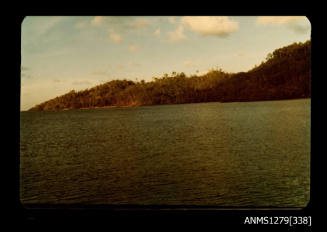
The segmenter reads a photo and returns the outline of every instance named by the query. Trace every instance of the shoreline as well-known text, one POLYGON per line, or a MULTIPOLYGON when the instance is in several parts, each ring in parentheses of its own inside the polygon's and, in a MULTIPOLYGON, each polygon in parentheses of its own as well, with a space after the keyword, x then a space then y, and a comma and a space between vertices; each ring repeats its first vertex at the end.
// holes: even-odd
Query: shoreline
POLYGON ((225 101, 218 101, 198 102, 181 103, 169 104, 163 104, 143 105, 137 105, 117 106, 103 106, 89 107, 77 108, 73 109, 73 108, 68 109, 52 110, 47 110, 37 111, 31 110, 19 111, 22 112, 27 112, 31 111, 36 112, 41 112, 48 111, 46 112, 55 111, 59 111, 78 110, 99 109, 112 108, 128 108, 146 106, 153 106, 172 105, 192 104, 203 103, 231 103, 254 102, 273 101, 298 100, 305 99, 311 99, 311 97, 301 97, 297 98, 279 99, 275 99, 255 100, 245 100, 225 101))

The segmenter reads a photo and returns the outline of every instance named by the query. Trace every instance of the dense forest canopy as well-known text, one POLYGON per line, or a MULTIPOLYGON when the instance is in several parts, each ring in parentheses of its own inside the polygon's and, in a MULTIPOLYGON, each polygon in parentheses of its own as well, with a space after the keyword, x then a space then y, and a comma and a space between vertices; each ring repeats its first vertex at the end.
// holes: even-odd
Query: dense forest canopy
POLYGON ((266 60, 257 66, 247 72, 231 73, 227 73, 219 69, 214 69, 203 75, 193 75, 187 76, 183 73, 177 73, 173 71, 171 75, 165 74, 162 78, 155 77, 149 83, 143 80, 136 82, 129 80, 114 80, 94 87, 86 90, 78 91, 73 90, 68 93, 37 105, 30 109, 35 111, 74 109, 111 106, 135 106, 146 105, 190 103, 219 101, 220 102, 243 101, 271 100, 301 98, 311 98, 311 40, 304 43, 294 43, 288 46, 277 49, 272 53, 268 54, 266 60))

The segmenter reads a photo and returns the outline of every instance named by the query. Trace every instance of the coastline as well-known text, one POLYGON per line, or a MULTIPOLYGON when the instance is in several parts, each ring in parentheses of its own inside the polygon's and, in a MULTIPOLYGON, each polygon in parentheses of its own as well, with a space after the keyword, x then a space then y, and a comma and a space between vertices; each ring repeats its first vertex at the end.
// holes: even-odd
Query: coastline
POLYGON ((245 102, 255 102, 274 101, 279 101, 292 100, 311 99, 311 95, 310 97, 299 97, 295 98, 279 99, 271 99, 251 100, 244 100, 226 101, 215 101, 197 102, 179 103, 165 104, 161 104, 143 105, 139 105, 133 104, 135 105, 116 106, 100 106, 93 107, 73 108, 68 108, 57 110, 40 110, 42 111, 31 110, 19 111, 21 112, 25 112, 32 111, 36 112, 49 111, 58 111, 77 110, 83 110, 96 109, 115 108, 128 108, 146 106, 152 106, 171 105, 178 105, 187 104, 206 103, 235 103, 240 102, 238 103, 245 102))

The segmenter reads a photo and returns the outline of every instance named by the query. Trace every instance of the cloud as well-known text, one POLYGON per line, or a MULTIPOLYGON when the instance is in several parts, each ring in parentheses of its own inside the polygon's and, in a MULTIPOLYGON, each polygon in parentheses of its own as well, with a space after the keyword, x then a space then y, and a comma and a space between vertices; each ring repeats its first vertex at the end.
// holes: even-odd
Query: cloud
POLYGON ((130 45, 129 47, 128 45, 128 50, 132 52, 135 52, 139 50, 139 48, 138 47, 134 45, 130 45))
POLYGON ((85 22, 80 22, 75 25, 75 27, 80 29, 87 28, 90 24, 88 22, 84 21, 85 22))
POLYGON ((133 62, 132 65, 137 67, 141 67, 143 65, 141 63, 133 62))
POLYGON ((187 66, 193 66, 194 64, 190 61, 184 61, 184 65, 187 66))
POLYGON ((149 25, 149 21, 146 19, 138 18, 136 19, 135 20, 135 21, 127 25, 129 27, 133 29, 139 29, 147 27, 149 25))
POLYGON ((103 16, 98 16, 94 17, 91 21, 91 24, 97 26, 103 25, 107 23, 109 21, 108 19, 110 18, 103 16))
POLYGON ((112 29, 110 30, 109 31, 109 39, 114 42, 116 43, 120 43, 122 40, 121 36, 112 29))
POLYGON ((291 23, 293 24, 289 24, 288 27, 288 28, 292 30, 296 33, 301 34, 308 32, 310 29, 311 28, 310 25, 305 26, 297 24, 291 23))
POLYGON ((59 16, 48 17, 32 16, 36 19, 40 19, 37 28, 38 26, 38 31, 39 35, 44 35, 48 33, 52 29, 60 22, 63 21, 64 18, 59 16))
POLYGON ((88 85, 92 84, 88 81, 75 81, 71 83, 74 85, 88 85))
POLYGON ((92 75, 104 75, 105 76, 109 74, 107 72, 99 71, 95 71, 90 73, 92 75))
POLYGON ((277 25, 286 24, 299 21, 306 19, 306 17, 304 16, 259 16, 256 20, 256 24, 261 25, 277 25))
POLYGON ((30 69, 30 68, 23 66, 21 66, 21 70, 22 72, 27 71, 31 70, 30 69))
POLYGON ((192 67, 194 68, 199 67, 205 63, 207 63, 207 60, 205 59, 201 56, 198 57, 193 59, 189 59, 184 61, 183 64, 186 67, 192 67))
POLYGON ((30 74, 31 69, 25 66, 21 66, 21 78, 24 79, 22 78, 26 79, 30 79, 34 77, 30 74))
POLYGON ((181 41, 186 39, 186 37, 184 33, 184 29, 182 25, 180 25, 175 31, 171 31, 167 33, 170 41, 181 41))
POLYGON ((214 36, 223 37, 230 35, 229 34, 238 30, 238 22, 230 20, 228 17, 224 16, 187 16, 181 18, 181 22, 187 26, 190 29, 202 35, 210 36, 210 35, 214 36))
POLYGON ((116 67, 120 69, 125 69, 126 68, 124 64, 117 64, 116 67))
POLYGON ((235 55, 238 56, 245 56, 245 53, 241 51, 242 52, 239 52, 235 55))
POLYGON ((175 17, 174 16, 170 16, 168 19, 171 24, 176 24, 175 17))
POLYGON ((153 33, 158 37, 161 35, 161 32, 159 28, 153 33))
POLYGON ((261 16, 257 18, 256 23, 258 25, 269 26, 273 26, 286 25, 288 29, 292 30, 293 32, 301 34, 306 33, 310 30, 311 26, 310 25, 310 23, 305 16, 261 16), (306 20, 309 24, 309 25, 305 25, 301 24, 306 20))
POLYGON ((34 77, 33 76, 29 74, 23 73, 21 73, 21 78, 24 79, 22 78, 26 79, 30 79, 34 77))
MULTIPOLYGON (((122 31, 137 29, 141 29, 145 28, 150 25, 150 21, 148 19, 137 17, 137 18, 130 16, 96 16, 91 20, 90 24, 94 26, 110 26, 117 30, 124 30, 122 31)), ((83 26, 83 25, 84 24, 80 25, 83 26)))

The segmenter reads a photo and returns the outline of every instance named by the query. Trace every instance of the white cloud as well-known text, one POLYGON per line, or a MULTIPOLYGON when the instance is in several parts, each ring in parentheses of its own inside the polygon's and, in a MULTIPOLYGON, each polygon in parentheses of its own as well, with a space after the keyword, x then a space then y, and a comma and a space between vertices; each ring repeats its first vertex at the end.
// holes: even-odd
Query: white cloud
POLYGON ((103 16, 97 16, 93 18, 91 22, 92 25, 99 26, 105 24, 106 20, 107 22, 107 17, 103 16))
POLYGON ((129 51, 134 52, 138 51, 140 49, 138 47, 134 45, 129 45, 131 46, 128 46, 129 51))
POLYGON ((306 17, 304 16, 261 16, 257 18, 256 23, 257 25, 270 26, 274 26, 285 25, 291 30, 296 33, 307 33, 310 29, 311 28, 310 23, 306 17), (307 21, 308 25, 303 24, 306 20, 307 21))
POLYGON ((299 21, 306 19, 306 17, 302 16, 259 16, 256 21, 257 24, 266 25, 277 25, 286 24, 299 21))
POLYGON ((187 16, 181 18, 182 23, 184 23, 188 28, 201 34, 202 35, 211 35, 223 37, 229 35, 229 34, 238 30, 238 22, 230 20, 228 17, 224 16, 187 16))
POLYGON ((126 17, 122 16, 96 16, 91 20, 90 24, 94 26, 108 26, 115 27, 115 29, 120 30, 141 29, 145 28, 150 25, 150 21, 148 19, 142 18, 137 18, 130 16, 126 17))
POLYGON ((122 40, 121 36, 112 29, 108 31, 110 32, 110 35, 109 36, 110 40, 116 43, 120 43, 122 40))
POLYGON ((132 28, 139 29, 144 28, 149 25, 149 21, 147 19, 137 18, 138 19, 134 19, 136 20, 128 25, 132 28))
POLYGON ((185 40, 186 38, 185 34, 184 33, 184 29, 182 25, 181 25, 174 31, 168 32, 169 40, 172 41, 178 41, 185 40))
POLYGON ((155 35, 159 37, 161 34, 161 32, 159 28, 154 32, 155 35))

